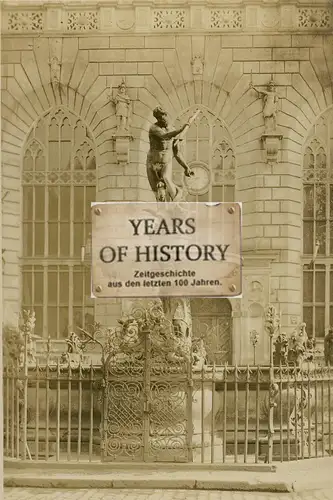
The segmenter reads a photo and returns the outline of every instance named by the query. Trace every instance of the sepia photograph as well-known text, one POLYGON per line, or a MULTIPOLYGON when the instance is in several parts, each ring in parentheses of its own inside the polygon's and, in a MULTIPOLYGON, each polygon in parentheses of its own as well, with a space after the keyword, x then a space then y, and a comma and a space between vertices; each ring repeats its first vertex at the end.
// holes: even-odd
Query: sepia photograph
POLYGON ((18 500, 333 500, 333 0, 1 0, 1 225, 2 256, 0 277, 1 337, 0 459, 3 463, 0 498, 18 500))

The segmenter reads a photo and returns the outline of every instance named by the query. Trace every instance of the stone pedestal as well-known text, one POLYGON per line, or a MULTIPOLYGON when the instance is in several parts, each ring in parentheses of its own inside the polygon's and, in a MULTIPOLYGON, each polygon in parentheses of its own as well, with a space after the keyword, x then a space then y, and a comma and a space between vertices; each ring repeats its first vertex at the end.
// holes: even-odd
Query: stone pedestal
POLYGON ((129 163, 129 159, 130 143, 133 139, 133 137, 129 134, 125 132, 119 131, 113 137, 113 139, 115 143, 115 148, 118 165, 119 164, 125 163, 123 164, 129 163))
POLYGON ((278 154, 281 146, 281 142, 283 137, 282 133, 274 131, 270 132, 267 132, 263 134, 261 138, 262 140, 263 146, 266 152, 266 161, 269 163, 276 163, 278 160, 278 154))

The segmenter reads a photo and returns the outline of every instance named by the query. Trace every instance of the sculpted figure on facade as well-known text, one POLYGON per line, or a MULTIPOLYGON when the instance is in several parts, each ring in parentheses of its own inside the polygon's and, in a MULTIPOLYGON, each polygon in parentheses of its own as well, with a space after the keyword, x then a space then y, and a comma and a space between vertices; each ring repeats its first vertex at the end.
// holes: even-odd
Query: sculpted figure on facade
POLYGON ((254 89, 257 93, 260 98, 263 98, 264 102, 263 114, 265 122, 265 131, 276 131, 277 125, 277 115, 279 99, 279 96, 275 88, 275 84, 273 80, 271 80, 268 85, 266 91, 257 89, 251 81, 250 88, 254 89))
POLYGON ((56 56, 52 56, 49 62, 49 63, 51 75, 51 83, 55 84, 59 84, 60 82, 61 63, 60 62, 56 56))
POLYGON ((185 133, 198 114, 198 110, 188 122, 178 129, 174 129, 169 123, 167 112, 162 107, 156 107, 153 112, 156 122, 149 128, 149 138, 150 148, 147 157, 147 175, 150 186, 155 195, 157 201, 181 201, 182 197, 182 190, 172 181, 172 159, 174 157, 184 170, 186 176, 189 177, 194 174, 186 162, 182 154, 181 149, 182 133, 185 133))
POLYGON ((131 100, 127 93, 127 89, 124 81, 118 86, 118 92, 115 97, 110 99, 116 107, 117 127, 117 133, 121 132, 125 133, 129 131, 130 110, 131 100))

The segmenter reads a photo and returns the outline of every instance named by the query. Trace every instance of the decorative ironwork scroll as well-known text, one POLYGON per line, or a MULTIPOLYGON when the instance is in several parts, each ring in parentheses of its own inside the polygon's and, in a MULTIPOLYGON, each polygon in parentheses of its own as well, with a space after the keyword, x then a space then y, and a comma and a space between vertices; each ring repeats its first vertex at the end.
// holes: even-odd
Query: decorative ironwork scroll
POLYGON ((120 326, 108 334, 105 346, 105 387, 103 433, 102 440, 102 453, 104 461, 177 461, 182 462, 190 460, 191 427, 192 423, 188 418, 190 405, 192 405, 191 388, 191 338, 185 336, 166 318, 161 301, 154 301, 146 308, 141 307, 133 309, 129 316, 119 321, 120 326))

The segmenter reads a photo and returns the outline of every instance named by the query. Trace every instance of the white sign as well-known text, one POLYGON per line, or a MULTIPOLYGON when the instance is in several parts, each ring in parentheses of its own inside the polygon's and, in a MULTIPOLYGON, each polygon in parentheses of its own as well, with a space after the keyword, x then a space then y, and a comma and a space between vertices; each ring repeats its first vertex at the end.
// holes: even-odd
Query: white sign
POLYGON ((186 202, 176 203, 140 202, 134 203, 120 202, 92 203, 92 297, 126 298, 179 296, 186 297, 229 297, 241 295, 241 205, 237 203, 198 203, 186 202))

